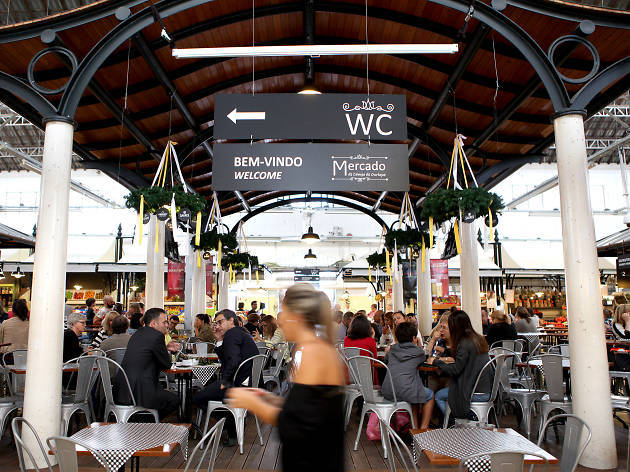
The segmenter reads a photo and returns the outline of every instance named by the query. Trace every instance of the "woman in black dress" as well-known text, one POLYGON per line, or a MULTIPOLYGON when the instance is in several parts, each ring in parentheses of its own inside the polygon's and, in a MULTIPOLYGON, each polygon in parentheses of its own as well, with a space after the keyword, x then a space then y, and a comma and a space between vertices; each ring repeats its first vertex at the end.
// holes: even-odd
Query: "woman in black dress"
POLYGON ((329 340, 334 339, 332 329, 330 303, 326 295, 307 284, 296 284, 288 289, 282 303, 282 311, 279 316, 279 325, 288 341, 297 343, 293 362, 296 369, 291 390, 285 400, 261 389, 233 388, 227 394, 230 406, 248 409, 262 420, 278 427, 282 444, 282 469, 287 472, 340 472, 344 470, 344 396, 343 392, 344 374, 337 353, 329 340), (325 326, 328 339, 316 336, 316 327, 319 332, 325 326))

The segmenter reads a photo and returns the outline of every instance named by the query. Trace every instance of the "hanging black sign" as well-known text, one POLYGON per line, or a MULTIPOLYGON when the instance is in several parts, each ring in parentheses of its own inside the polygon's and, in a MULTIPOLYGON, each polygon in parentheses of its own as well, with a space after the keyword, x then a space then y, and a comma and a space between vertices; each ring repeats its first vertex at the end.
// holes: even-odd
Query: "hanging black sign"
POLYGON ((408 140, 407 127, 406 99, 404 95, 327 94, 313 95, 287 94, 219 94, 214 96, 215 101, 214 116, 214 138, 219 139, 247 139, 268 138, 301 139, 345 139, 408 140))
POLYGON ((228 143, 214 145, 212 185, 214 191, 252 190, 323 191, 409 191, 409 168, 406 144, 349 144, 327 143, 293 144, 268 144, 228 143))
POLYGON ((623 254, 618 256, 617 261, 617 284, 619 288, 630 288, 630 254, 623 254))
POLYGON ((169 210, 163 207, 162 207, 158 209, 156 213, 157 218, 161 221, 164 221, 168 219, 170 215, 170 214, 169 210))
POLYGON ((187 224, 190 219, 191 215, 191 211, 187 208, 183 208, 178 212, 177 213, 177 220, 180 221, 185 224, 186 222, 187 224))
POLYGON ((150 216, 152 216, 148 213, 144 213, 143 216, 143 222, 144 224, 148 224, 150 220, 150 216))

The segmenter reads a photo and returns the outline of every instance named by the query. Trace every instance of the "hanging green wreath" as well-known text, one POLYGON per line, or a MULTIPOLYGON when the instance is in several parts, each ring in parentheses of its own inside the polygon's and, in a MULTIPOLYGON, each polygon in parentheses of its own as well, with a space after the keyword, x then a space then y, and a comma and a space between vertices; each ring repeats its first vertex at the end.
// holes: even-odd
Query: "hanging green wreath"
POLYGON ((381 253, 377 251, 367 256, 367 260, 369 267, 375 267, 373 268, 379 267, 383 268, 386 267, 386 259, 385 248, 381 253))
POLYGON ((174 193, 175 195, 175 202, 178 210, 182 208, 187 208, 194 214, 205 209, 206 201, 203 197, 197 194, 184 192, 181 185, 177 185, 172 188, 165 188, 156 186, 152 187, 143 187, 132 190, 125 198, 126 207, 139 211, 141 195, 144 195, 144 211, 154 213, 160 208, 166 205, 170 205, 174 193))
POLYGON ((434 224, 439 225, 453 218, 459 217, 460 212, 472 212, 478 217, 483 217, 489 215, 488 208, 492 211, 493 215, 499 214, 504 207, 502 198, 497 194, 479 187, 464 189, 440 189, 426 196, 422 204, 422 210, 421 214, 424 219, 433 218, 434 224))
POLYGON ((391 251, 396 247, 400 250, 406 250, 407 248, 411 248, 416 251, 420 249, 424 239, 425 246, 429 247, 429 234, 416 229, 408 228, 407 229, 389 230, 385 236, 385 247, 391 251))
POLYGON ((219 240, 221 241, 222 251, 227 254, 236 250, 238 246, 237 238, 231 233, 219 234, 216 227, 209 231, 201 233, 199 246, 195 246, 195 238, 191 238, 191 244, 195 249, 207 251, 218 250, 219 240))
POLYGON ((225 270, 229 269, 230 264, 233 270, 241 270, 251 265, 253 269, 258 267, 258 257, 250 254, 246 252, 242 253, 235 252, 237 253, 229 253, 225 255, 222 259, 222 268, 225 270))

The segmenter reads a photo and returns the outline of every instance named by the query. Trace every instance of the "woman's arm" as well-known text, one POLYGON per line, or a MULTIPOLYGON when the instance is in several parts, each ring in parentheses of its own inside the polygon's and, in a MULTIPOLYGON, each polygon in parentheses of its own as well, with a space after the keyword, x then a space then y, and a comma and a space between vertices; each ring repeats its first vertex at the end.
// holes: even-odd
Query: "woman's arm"
POLYGON ((276 426, 278 417, 281 410, 282 400, 274 395, 261 389, 239 388, 231 388, 227 393, 228 402, 230 406, 237 408, 244 408, 254 413, 260 419, 266 423, 276 426))
POLYGON ((452 377, 455 377, 461 374, 466 367, 468 362, 468 359, 471 353, 469 346, 464 345, 463 346, 461 342, 458 347, 455 355, 455 359, 453 363, 446 363, 438 359, 433 363, 445 374, 452 377))

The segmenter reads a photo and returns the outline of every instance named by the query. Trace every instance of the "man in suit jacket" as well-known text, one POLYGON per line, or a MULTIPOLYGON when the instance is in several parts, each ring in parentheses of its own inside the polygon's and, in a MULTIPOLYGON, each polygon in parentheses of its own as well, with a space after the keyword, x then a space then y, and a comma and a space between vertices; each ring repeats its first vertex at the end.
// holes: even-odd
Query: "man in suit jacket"
MULTIPOLYGON (((139 329, 131 338, 128 343, 122 366, 128 378, 137 405, 144 407, 158 410, 160 418, 163 418, 176 409, 178 405, 178 398, 176 394, 165 390, 159 385, 159 375, 161 370, 171 368, 171 355, 168 350, 177 351, 179 347, 178 343, 172 342, 166 345, 164 336, 168 328, 168 321, 165 311, 159 308, 153 308, 146 311, 144 318, 145 326, 139 329)), ((117 401, 123 404, 130 404, 131 400, 127 394, 127 388, 117 388, 117 401)), ((122 374, 118 374, 117 385, 124 385, 122 374)))
MULTIPOLYGON (((236 371, 241 363, 251 357, 259 354, 258 348, 249 333, 237 325, 237 316, 233 311, 226 309, 217 313, 214 320, 214 332, 218 341, 215 350, 219 358, 221 365, 222 380, 218 380, 208 385, 202 390, 193 396, 193 402, 205 411, 207 407, 207 402, 211 400, 216 401, 222 401, 227 390, 234 386, 241 386, 251 375, 252 364, 248 363, 239 370, 238 376, 234 378, 236 371)), ((235 444, 236 433, 235 424, 231 414, 227 416, 226 427, 228 439, 224 444, 231 446, 235 444)), ((258 386, 259 380, 250 383, 254 386, 258 386)))

